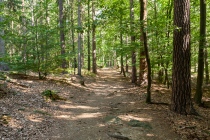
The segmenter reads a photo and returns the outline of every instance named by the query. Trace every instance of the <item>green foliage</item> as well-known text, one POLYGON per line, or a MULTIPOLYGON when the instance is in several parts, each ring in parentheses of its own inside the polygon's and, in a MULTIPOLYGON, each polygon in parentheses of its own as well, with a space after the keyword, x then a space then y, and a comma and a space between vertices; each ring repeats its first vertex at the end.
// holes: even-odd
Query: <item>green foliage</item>
POLYGON ((59 96, 53 91, 51 90, 46 90, 42 92, 42 95, 46 97, 48 99, 50 99, 54 101, 57 99, 55 97, 59 96))
MULTIPOLYGON (((123 61, 127 56, 128 64, 131 67, 131 51, 136 49, 137 61, 141 57, 139 53, 140 45, 140 25, 144 23, 139 21, 139 14, 140 8, 139 1, 134 1, 134 31, 130 30, 129 0, 100 0, 94 4, 96 11, 96 17, 94 21, 90 16, 90 24, 88 21, 87 11, 88 11, 87 1, 83 0, 81 2, 83 8, 82 15, 83 23, 80 28, 77 24, 77 8, 78 4, 75 0, 73 3, 66 1, 64 3, 64 12, 65 22, 64 27, 66 52, 61 56, 61 52, 58 19, 58 6, 56 0, 50 0, 34 1, 30 0, 25 2, 25 7, 22 6, 22 1, 18 0, 8 0, 0 4, 0 9, 5 9, 0 11, 0 16, 4 19, 0 26, 0 30, 4 30, 4 35, 0 34, 1 37, 5 40, 7 55, 0 59, 1 60, 8 63, 12 70, 23 72, 32 71, 38 73, 54 73, 58 74, 64 71, 60 68, 63 60, 68 61, 68 67, 65 71, 73 74, 74 64, 74 58, 77 57, 77 33, 83 33, 83 50, 84 61, 83 68, 87 68, 87 33, 88 27, 96 26, 97 65, 101 66, 105 66, 117 59, 119 61, 121 56, 123 56, 123 61), (135 34, 136 38, 135 43, 130 44, 130 36, 135 34), (120 42, 120 34, 122 34, 123 42, 120 42), (74 41, 72 38, 72 33, 74 33, 74 41)), ((149 1, 147 7, 148 11, 147 20, 147 26, 145 29, 148 34, 148 43, 151 60, 152 70, 154 75, 157 76, 160 70, 168 70, 169 77, 171 77, 172 59, 173 29, 173 4, 169 3, 172 1, 161 0, 157 1, 149 1)), ((191 5, 191 31, 192 67, 196 68, 197 62, 197 56, 199 41, 198 27, 199 27, 199 1, 193 1, 191 5)), ((90 13, 93 0, 90 0, 90 13)), ((210 29, 210 26, 207 26, 207 31, 210 29)), ((210 35, 207 33, 207 41, 210 35)), ((210 13, 207 13, 207 17, 209 17, 210 13)), ((210 7, 207 3, 207 9, 210 7)))
POLYGON ((0 80, 6 80, 7 78, 7 74, 4 72, 0 72, 0 80))

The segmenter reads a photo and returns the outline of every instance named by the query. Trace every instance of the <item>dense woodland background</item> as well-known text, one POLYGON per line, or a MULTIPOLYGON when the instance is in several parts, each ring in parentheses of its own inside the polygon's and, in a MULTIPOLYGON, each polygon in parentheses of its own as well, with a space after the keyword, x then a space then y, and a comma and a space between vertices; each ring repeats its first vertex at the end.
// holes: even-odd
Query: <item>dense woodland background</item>
MULTIPOLYGON (((97 74, 97 68, 108 67, 120 67, 123 75, 131 78, 132 83, 139 85, 143 85, 148 84, 147 89, 148 94, 147 103, 151 102, 150 92, 151 80, 166 84, 169 89, 172 83, 173 55, 173 42, 179 41, 172 37, 175 30, 179 31, 183 30, 174 24, 176 14, 181 15, 176 9, 175 4, 179 2, 178 0, 153 0, 149 1, 141 0, 76 0, 0 0, 0 39, 1 65, 8 64, 11 70, 24 73, 33 72, 37 73, 40 79, 54 73, 66 73, 82 75, 90 71, 97 74)), ((191 7, 182 6, 183 9, 191 11, 186 17, 191 20, 187 23, 191 28, 190 33, 191 57, 190 61, 191 67, 191 76, 194 83, 193 88, 197 87, 197 95, 195 98, 198 104, 202 105, 202 89, 203 83, 208 86, 209 80, 209 55, 208 40, 209 36, 208 31, 210 27, 206 23, 209 18, 209 13, 205 10, 210 8, 209 3, 204 0, 196 1, 191 1, 185 0, 184 3, 191 7)), ((176 106, 173 110, 182 114, 188 114, 192 113, 191 111, 175 110, 176 106)), ((182 94, 188 96, 182 99, 191 98, 191 92, 189 89, 189 96, 185 93, 182 94)), ((180 58, 180 64, 186 65, 181 61, 187 57, 184 56, 180 58)), ((184 75, 188 75, 184 72, 177 74, 184 75)), ((187 82, 183 79, 183 84, 187 85, 187 82)), ((184 48, 181 43, 180 51, 184 48)))

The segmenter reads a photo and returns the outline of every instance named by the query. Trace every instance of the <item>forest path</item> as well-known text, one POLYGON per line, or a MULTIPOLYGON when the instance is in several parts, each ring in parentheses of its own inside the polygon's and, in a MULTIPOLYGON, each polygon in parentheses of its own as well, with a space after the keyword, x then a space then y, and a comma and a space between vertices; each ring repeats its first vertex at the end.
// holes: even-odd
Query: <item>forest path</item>
MULTIPOLYGON (((173 140, 180 139, 180 137, 172 131, 171 123, 168 118, 170 114, 167 105, 145 104, 145 88, 135 87, 128 79, 123 77, 116 69, 107 69, 99 69, 97 77, 85 77, 85 86, 81 86, 77 76, 67 75, 61 75, 58 77, 50 77, 46 80, 40 80, 36 77, 20 75, 19 74, 11 76, 9 82, 1 81, 0 85, 6 85, 5 89, 8 89, 8 94, 4 95, 0 99, 0 139, 19 140, 114 140, 118 139, 125 140, 173 140), (53 90, 60 96, 67 100, 49 101, 44 99, 41 93, 46 90, 53 90)), ((169 98, 167 93, 163 95, 164 91, 162 89, 161 93, 152 95, 152 97, 160 102, 165 101, 169 98)), ((153 93, 157 93, 155 90, 153 86, 153 93)), ((162 88, 158 86, 158 91, 162 88)))
MULTIPOLYGON (((131 92, 134 87, 129 81, 124 78, 116 71, 112 69, 103 69, 98 72, 100 76, 94 79, 87 79, 85 82, 86 87, 77 88, 76 94, 72 93, 70 98, 66 101, 56 102, 52 103, 54 107, 52 112, 54 112, 53 119, 53 124, 48 131, 44 134, 38 139, 61 140, 111 140, 120 139, 127 140, 125 139, 136 140, 171 140, 180 139, 179 136, 172 132, 168 122, 163 118, 160 112, 151 106, 144 103, 144 94, 135 94, 131 92), (140 104, 135 102, 142 102, 140 104)), ((71 87, 68 87, 68 90, 71 90, 71 87)))

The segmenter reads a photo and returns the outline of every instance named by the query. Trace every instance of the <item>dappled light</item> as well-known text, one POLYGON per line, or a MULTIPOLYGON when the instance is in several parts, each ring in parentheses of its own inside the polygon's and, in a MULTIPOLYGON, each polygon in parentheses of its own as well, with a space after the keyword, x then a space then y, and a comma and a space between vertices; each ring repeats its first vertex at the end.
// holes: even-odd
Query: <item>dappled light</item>
POLYGON ((210 140, 210 59, 209 34, 210 26, 208 22, 210 18, 210 2, 206 0, 128 0, 0 0, 0 140, 210 140))
MULTIPOLYGON (((168 116, 164 111, 168 113, 168 107, 161 104, 145 104, 145 89, 133 86, 133 84, 124 81, 120 76, 120 74, 112 69, 104 69, 98 72, 101 76, 96 78, 88 77, 85 82, 85 86, 81 86, 79 82, 74 82, 72 85, 70 80, 68 84, 60 82, 59 78, 57 80, 48 80, 44 81, 38 80, 34 81, 30 79, 16 79, 15 87, 17 90, 11 92, 14 93, 3 100, 0 100, 1 109, 6 115, 0 118, 0 124, 3 124, 1 131, 8 130, 11 134, 5 131, 4 135, 8 137, 15 136, 24 137, 28 137, 32 139, 67 139, 78 138, 78 140, 95 139, 102 139, 111 140, 116 138, 137 140, 141 139, 160 139, 169 138, 167 139, 181 138, 177 134, 173 132, 169 124, 170 120, 168 116), (54 100, 43 98, 43 91, 50 91, 55 94, 58 98, 53 98, 54 100), (11 103, 15 105, 13 107, 11 103), (27 134, 24 136, 21 134, 27 134)), ((159 87, 156 84, 152 90, 152 95, 155 97, 153 102, 164 102, 168 97, 168 90, 163 87, 159 87)), ((197 123, 196 118, 190 126, 184 119, 177 119, 176 124, 184 127, 177 127, 181 130, 182 129, 194 128, 197 123)))
POLYGON ((7 125, 12 128, 16 129, 21 128, 21 124, 20 126, 21 122, 19 119, 12 118, 11 116, 7 116, 5 115, 1 117, 5 118, 4 119, 4 120, 3 124, 6 125, 7 125))
POLYGON ((62 119, 70 119, 70 116, 68 115, 57 115, 59 116, 55 116, 55 118, 62 119))
POLYGON ((31 116, 27 118, 29 119, 27 120, 29 120, 36 123, 41 123, 43 120, 44 119, 37 116, 31 116))
POLYGON ((148 117, 146 118, 142 118, 137 116, 127 115, 122 115, 118 116, 119 118, 125 121, 135 120, 142 121, 151 122, 152 120, 152 119, 148 117))
POLYGON ((101 115, 103 114, 99 112, 97 113, 83 113, 79 115, 77 115, 74 117, 71 118, 74 120, 84 119, 97 118, 103 116, 101 115))
POLYGON ((152 134, 146 134, 146 136, 150 137, 154 137, 156 135, 152 134))
POLYGON ((58 107, 65 109, 78 109, 91 110, 97 110, 100 109, 96 107, 84 106, 75 106, 71 105, 73 106, 67 105, 61 105, 58 107))

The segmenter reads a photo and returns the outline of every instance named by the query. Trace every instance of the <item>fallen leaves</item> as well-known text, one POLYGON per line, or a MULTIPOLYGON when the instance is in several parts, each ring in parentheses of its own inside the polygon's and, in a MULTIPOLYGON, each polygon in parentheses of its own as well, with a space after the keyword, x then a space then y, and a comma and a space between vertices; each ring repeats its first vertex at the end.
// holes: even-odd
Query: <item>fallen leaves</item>
MULTIPOLYGON (((72 118, 78 121, 92 118, 99 119, 102 115, 106 114, 101 125, 100 132, 104 131, 101 127, 111 126, 109 127, 116 126, 120 127, 126 125, 126 131, 121 134, 113 132, 108 133, 111 138, 125 139, 131 137, 125 133, 131 128, 141 127, 142 133, 145 128, 155 132, 154 119, 159 118, 155 121, 165 120, 167 124, 170 124, 169 128, 174 130, 177 133, 182 136, 182 139, 198 139, 205 140, 210 138, 210 109, 206 108, 196 107, 196 110, 199 112, 200 116, 184 116, 176 114, 170 111, 168 106, 170 103, 170 93, 171 91, 162 85, 154 84, 152 90, 152 97, 154 104, 145 104, 146 90, 138 87, 128 86, 126 82, 122 80, 118 81, 112 77, 109 79, 108 73, 104 78, 96 77, 96 80, 88 79, 85 82, 87 85, 92 82, 92 86, 97 88, 97 84, 102 87, 97 91, 91 90, 91 87, 84 87, 80 85, 78 78, 71 81, 71 76, 67 80, 60 78, 62 79, 39 80, 35 77, 30 78, 30 76, 16 75, 15 79, 10 79, 11 82, 3 82, 0 92, 0 139, 14 139, 18 138, 23 139, 37 139, 40 135, 42 138, 54 123, 56 116, 60 116, 57 121, 62 121, 63 118, 69 119, 72 118), (41 93, 48 90, 49 91, 56 91, 56 93, 60 98, 67 99, 67 101, 63 100, 56 102, 46 102, 41 93), (96 109, 89 105, 99 98, 99 94, 95 96, 95 93, 101 92, 101 89, 105 93, 103 97, 112 102, 97 101, 97 107, 96 109), (151 119, 146 115, 143 119, 150 119, 149 123, 137 119, 139 115, 144 115, 148 113, 149 111, 151 119), (120 87, 115 87, 111 90, 107 87, 103 87, 104 83, 112 85, 117 83, 119 82, 120 87), (104 111, 102 114, 94 112, 93 110, 104 111), (92 100, 87 101, 87 98, 91 98, 92 100), (61 106, 60 102, 66 105, 61 106), (75 108, 67 106, 72 106, 74 104, 75 108), (128 115, 132 115, 137 117, 132 117, 128 115), (62 112, 66 111, 66 115, 62 112), (86 107, 92 107, 92 109, 86 107), (123 88, 127 86, 128 88, 123 88)), ((87 122, 82 124, 84 126, 84 131, 88 128, 92 129, 92 126, 89 126, 87 122)), ((155 137, 155 133, 149 133, 148 131, 147 136, 155 137)), ((54 95, 50 94, 51 98, 53 99, 54 95)), ((205 101, 209 101, 209 98, 205 98, 205 101)), ((160 132, 160 135, 164 134, 166 132, 160 132)), ((81 124, 77 124, 78 128, 81 124)), ((93 122, 88 123, 92 124, 93 122)))

